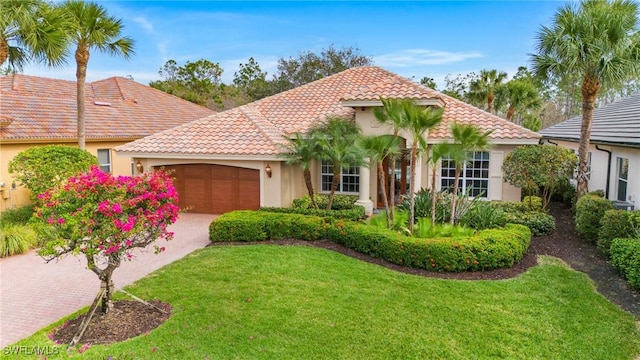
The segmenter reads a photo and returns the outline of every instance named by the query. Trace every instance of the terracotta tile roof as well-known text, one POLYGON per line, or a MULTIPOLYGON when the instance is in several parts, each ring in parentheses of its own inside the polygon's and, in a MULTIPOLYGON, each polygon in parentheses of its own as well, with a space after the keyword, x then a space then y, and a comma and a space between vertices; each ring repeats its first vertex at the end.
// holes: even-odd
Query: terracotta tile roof
MULTIPOLYGON (((86 127, 87 141, 94 139, 140 138, 210 115, 213 111, 128 79, 119 77, 110 78, 86 84, 86 127)), ((5 141, 62 140, 76 140, 76 82, 23 75, 9 75, 0 77, 0 111, 3 117, 13 119, 10 125, 0 127, 0 140, 5 141)))
POLYGON ((429 143, 448 139, 450 122, 473 123, 485 130, 493 129, 492 138, 495 142, 524 141, 534 142, 541 136, 508 121, 404 78, 378 67, 359 67, 353 68, 285 92, 268 97, 235 109, 216 114, 189 124, 118 147, 117 151, 143 153, 161 153, 227 155, 273 155, 282 150, 279 145, 283 136, 296 132, 305 132, 316 122, 330 116, 351 119, 355 118, 355 109, 344 105, 343 101, 376 100, 380 97, 393 98, 408 98, 418 100, 438 99, 445 107, 443 123, 429 134, 429 143), (172 143, 172 139, 180 139, 180 143, 172 143))

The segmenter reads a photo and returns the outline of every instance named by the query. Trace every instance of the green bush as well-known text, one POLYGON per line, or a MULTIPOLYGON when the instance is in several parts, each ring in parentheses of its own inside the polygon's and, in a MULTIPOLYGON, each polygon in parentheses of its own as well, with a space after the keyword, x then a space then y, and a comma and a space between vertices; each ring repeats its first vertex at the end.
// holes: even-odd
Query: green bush
POLYGON ((0 228, 0 257, 6 257, 27 252, 30 248, 35 246, 37 242, 37 236, 34 230, 30 226, 24 225, 5 225, 0 228))
POLYGON ((603 218, 606 211, 613 209, 612 203, 608 200, 596 195, 588 194, 581 197, 576 204, 576 213, 575 217, 576 225, 576 232, 586 240, 592 242, 596 242, 598 238, 598 233, 600 229, 600 220, 603 218))
MULTIPOLYGON (((355 205, 356 200, 357 202, 358 197, 354 195, 347 195, 335 194, 332 205, 332 210, 345 210, 352 209, 359 205, 355 205)), ((294 199, 292 203, 292 208, 301 209, 309 209, 313 208, 310 197, 308 195, 301 198, 294 199)), ((319 209, 326 209, 328 204, 329 196, 325 194, 316 194, 314 197, 319 209)))
POLYGON ((593 195, 598 197, 603 198, 605 197, 605 193, 604 190, 600 189, 586 193, 588 194, 586 195, 593 195))
POLYGON ((278 213, 288 213, 326 217, 337 219, 343 219, 355 221, 358 221, 366 218, 364 207, 357 205, 350 209, 336 210, 327 210, 322 208, 316 209, 312 208, 299 208, 293 207, 289 208, 267 207, 260 208, 259 211, 278 213))
POLYGON ((638 235, 638 225, 636 222, 636 214, 640 214, 640 211, 633 212, 621 210, 607 210, 600 222, 600 228, 598 233, 597 246, 598 250, 605 255, 609 257, 609 249, 611 245, 611 241, 616 238, 630 238, 638 235))
POLYGON ((34 205, 27 205, 20 207, 14 208, 3 211, 0 215, 0 225, 19 224, 23 225, 28 223, 32 216, 34 211, 34 205))
POLYGON ((531 212, 515 212, 507 214, 507 222, 509 223, 525 225, 530 229, 533 236, 542 236, 552 234, 555 230, 555 220, 553 216, 541 211, 535 211, 531 212))
POLYGON ((263 211, 235 211, 227 213, 214 220, 210 225, 209 232, 210 240, 214 242, 233 241, 251 241, 274 240, 289 238, 309 240, 317 240, 324 237, 323 231, 326 220, 320 217, 297 214, 274 213, 263 211))
POLYGON ((525 206, 528 211, 542 211, 542 198, 541 198, 537 196, 526 196, 522 199, 521 203, 525 206))
POLYGON ((465 215, 461 220, 460 224, 478 230, 502 227, 507 223, 507 217, 504 211, 498 207, 494 206, 490 203, 486 202, 477 202, 465 215))
POLYGON ((626 278, 630 286, 635 289, 640 289, 640 239, 625 238, 627 239, 618 238, 611 241, 610 253, 611 259, 610 263, 615 268, 626 278))
POLYGON ((440 224, 432 224, 430 218, 419 218, 416 226, 412 235, 413 237, 426 239, 448 237, 468 237, 474 235, 475 230, 471 228, 459 225, 452 225, 448 223, 440 224))
POLYGON ((568 179, 564 179, 560 181, 552 196, 553 201, 561 202, 568 206, 574 207, 575 203, 575 199, 576 189, 574 185, 568 179))
MULTIPOLYGON (((408 228, 409 220, 409 212, 405 210, 399 210, 395 212, 394 218, 391 222, 391 230, 403 233, 407 235, 411 235, 408 228)), ((385 212, 381 212, 370 217, 368 221, 369 225, 380 228, 387 229, 386 216, 385 212)))

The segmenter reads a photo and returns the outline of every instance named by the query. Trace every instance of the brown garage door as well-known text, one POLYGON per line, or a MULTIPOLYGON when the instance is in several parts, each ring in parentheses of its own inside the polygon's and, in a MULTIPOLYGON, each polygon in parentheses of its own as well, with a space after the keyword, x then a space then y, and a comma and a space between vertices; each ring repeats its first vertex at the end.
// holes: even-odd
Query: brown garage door
POLYGON ((182 209, 186 209, 190 212, 219 214, 235 210, 248 209, 257 210, 260 206, 260 182, 258 170, 227 166, 202 164, 189 164, 185 165, 164 166, 168 170, 173 171, 174 183, 179 195, 179 204, 182 209))

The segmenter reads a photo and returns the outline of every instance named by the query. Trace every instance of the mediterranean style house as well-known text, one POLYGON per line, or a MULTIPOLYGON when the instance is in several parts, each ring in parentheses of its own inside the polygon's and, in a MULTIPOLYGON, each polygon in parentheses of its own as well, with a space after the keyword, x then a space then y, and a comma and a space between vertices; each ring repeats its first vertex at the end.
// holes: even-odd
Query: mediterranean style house
MULTIPOLYGON (((428 134, 428 144, 450 141, 450 125, 454 122, 474 124, 484 130, 493 130, 490 136, 493 145, 490 151, 472 153, 473 160, 465 166, 462 182, 462 190, 493 200, 520 200, 520 190, 504 182, 501 167, 504 157, 518 145, 539 143, 540 135, 515 124, 378 67, 357 67, 236 108, 204 117, 200 119, 120 146, 115 149, 117 154, 140 161, 145 170, 163 167, 174 171, 181 206, 193 212, 220 213, 238 209, 256 209, 262 206, 287 207, 296 198, 307 194, 300 166, 285 164, 280 155, 283 151, 284 139, 297 132, 305 132, 318 122, 330 117, 339 117, 355 121, 366 135, 390 134, 392 130, 375 119, 372 109, 382 106, 380 98, 394 98, 411 99, 420 105, 444 108, 443 122, 428 134)), ((342 168, 338 193, 357 195, 359 202, 370 214, 373 208, 380 207, 377 173, 366 167, 342 168)), ((419 160, 415 187, 408 183, 409 160, 404 156, 394 164, 385 163, 387 173, 398 183, 396 197, 427 186, 431 171, 425 157, 419 160)), ((329 191, 334 171, 329 163, 318 162, 312 167, 313 187, 321 193, 329 191)), ((453 171, 445 160, 437 170, 439 187, 448 187, 453 181, 453 171)), ((400 133, 408 149, 411 145, 408 134, 400 133)))
MULTIPOLYGON (((639 207, 640 185, 640 94, 636 94, 604 106, 595 110, 592 125, 588 160, 590 169, 588 186, 590 191, 597 190, 604 190, 607 199, 612 200, 618 208, 631 209, 639 207)), ((580 138, 580 134, 582 119, 580 115, 545 129, 540 132, 545 143, 562 146, 574 150, 577 154, 580 138)))
MULTIPOLYGON (((114 77, 86 84, 86 149, 98 158, 101 168, 116 175, 131 175, 135 170, 135 165, 130 157, 114 157, 113 147, 213 114, 213 111, 123 77, 114 77)), ((54 144, 77 146, 76 82, 15 74, 0 77, 0 211, 29 203, 29 191, 15 183, 8 171, 8 163, 20 152, 30 147, 54 144)))

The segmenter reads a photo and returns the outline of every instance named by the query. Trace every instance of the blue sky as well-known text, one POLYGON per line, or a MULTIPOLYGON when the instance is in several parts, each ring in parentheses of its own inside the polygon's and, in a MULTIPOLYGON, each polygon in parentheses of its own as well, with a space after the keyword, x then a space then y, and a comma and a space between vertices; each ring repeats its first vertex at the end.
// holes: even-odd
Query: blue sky
MULTIPOLYGON (((301 51, 319 51, 332 45, 338 48, 353 46, 358 47, 362 54, 372 56, 375 64, 406 77, 418 80, 424 76, 433 77, 442 89, 446 74, 454 75, 494 68, 514 74, 518 66, 529 64, 529 54, 535 52, 535 36, 541 25, 550 25, 554 12, 564 3, 559 1, 444 1, 382 2, 378 1, 344 2, 339 1, 309 2, 131 1, 99 1, 112 16, 122 19, 124 26, 123 34, 134 39, 136 54, 128 61, 93 51, 89 64, 87 79, 93 81, 112 76, 132 76, 137 81, 145 84, 159 79, 158 70, 171 58, 180 64, 205 59, 219 63, 224 70, 223 81, 229 83, 239 65, 254 57, 269 76, 274 75, 278 57, 294 57, 301 51)), ((71 56, 69 66, 51 69, 36 65, 25 68, 25 74, 75 80, 75 65, 71 56)))

